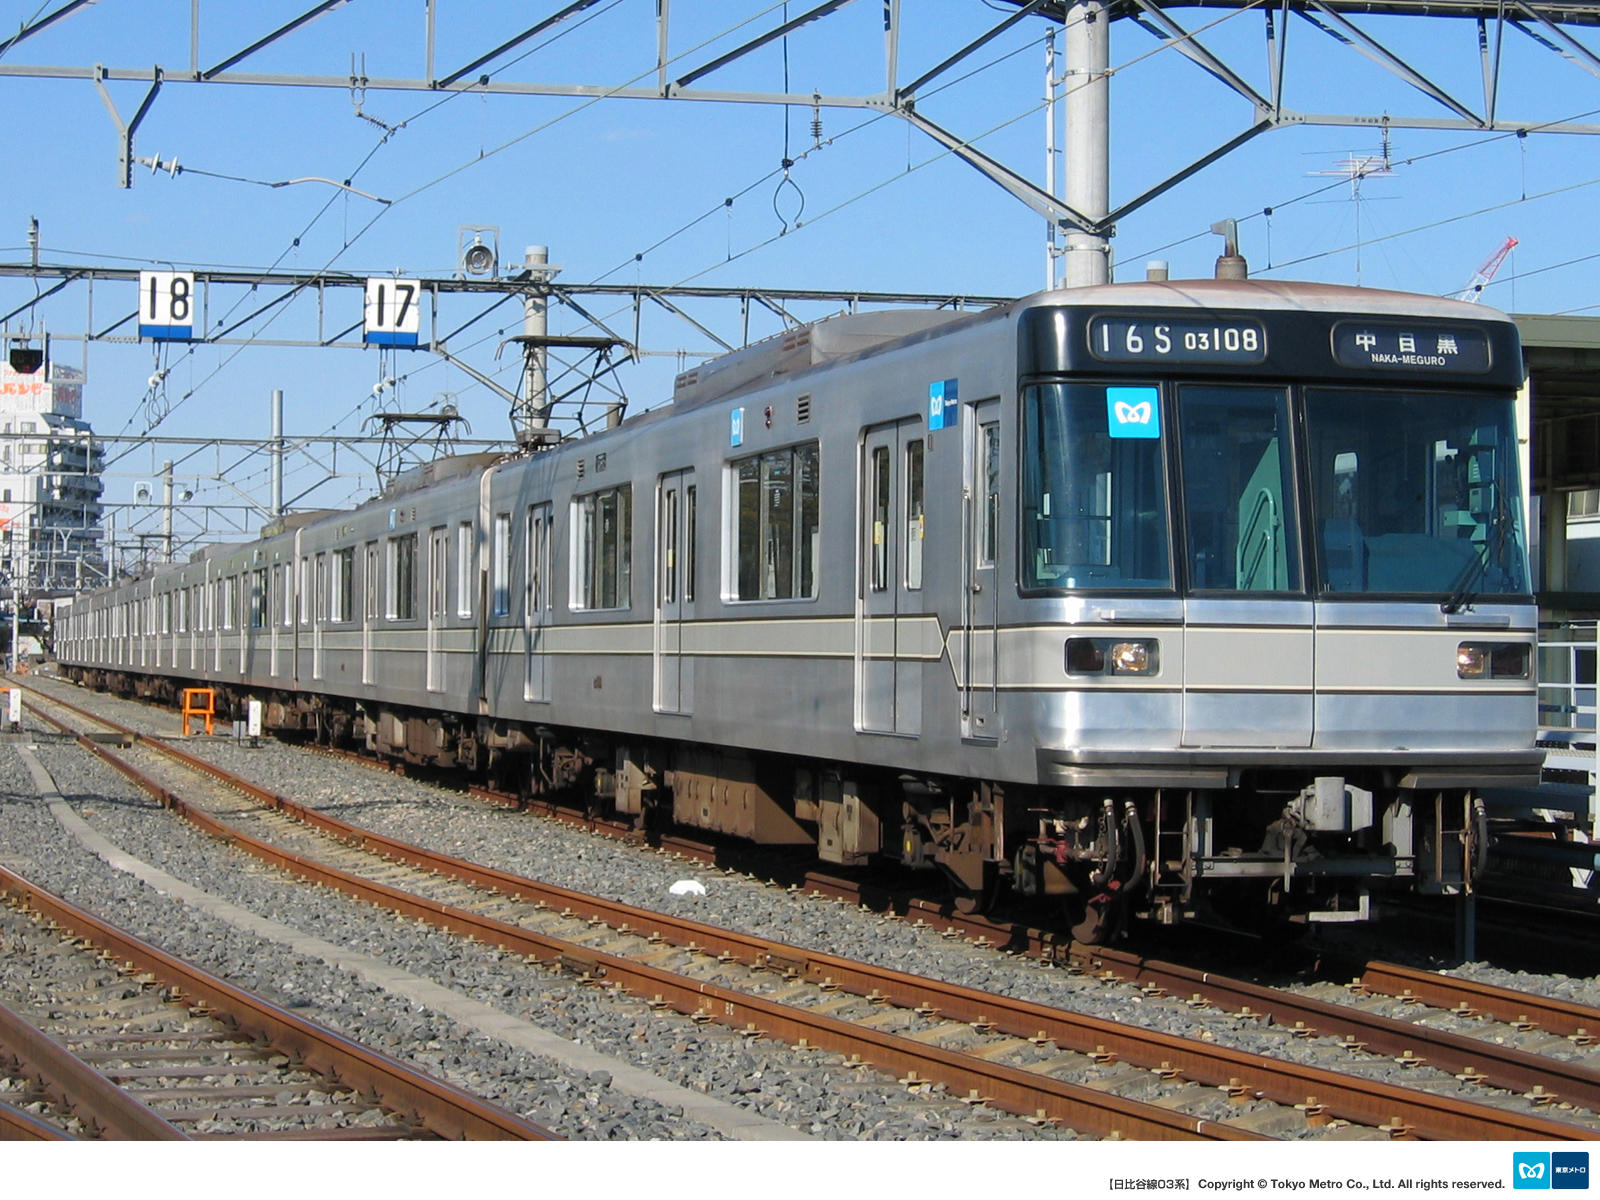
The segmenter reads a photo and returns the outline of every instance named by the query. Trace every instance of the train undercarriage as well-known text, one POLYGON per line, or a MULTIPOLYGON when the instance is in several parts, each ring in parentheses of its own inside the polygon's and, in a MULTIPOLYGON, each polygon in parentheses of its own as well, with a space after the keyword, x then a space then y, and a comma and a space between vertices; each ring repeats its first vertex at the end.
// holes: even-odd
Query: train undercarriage
MULTIPOLYGON (((755 754, 289 692, 258 693, 210 684, 223 719, 243 719, 250 699, 260 700, 263 730, 454 772, 518 794, 576 804, 590 811, 631 818, 639 829, 688 828, 774 846, 808 848, 823 862, 851 868, 886 862, 944 877, 954 907, 967 911, 1028 904, 1088 943, 1112 940, 1137 918, 1169 925, 1192 920, 1262 931, 1371 918, 1371 891, 1389 885, 1440 895, 1469 889, 1487 851, 1483 806, 1467 788, 1410 788, 1384 770, 1350 778, 1279 771, 1240 772, 1223 788, 1106 786, 1035 786, 929 777, 864 766, 843 766, 772 753, 755 754)), ((176 702, 183 680, 76 668, 72 676, 87 686, 169 705, 176 702)))

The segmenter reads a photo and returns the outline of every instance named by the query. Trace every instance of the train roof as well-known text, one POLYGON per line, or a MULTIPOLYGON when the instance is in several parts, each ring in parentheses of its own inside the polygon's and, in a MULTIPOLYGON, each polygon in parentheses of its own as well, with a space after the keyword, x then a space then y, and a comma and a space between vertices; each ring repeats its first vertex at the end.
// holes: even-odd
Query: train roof
POLYGON ((1118 283, 1043 291, 994 308, 975 310, 899 309, 840 315, 799 327, 706 362, 676 376, 672 409, 682 412, 819 365, 931 336, 959 325, 1039 307, 1142 308, 1350 313, 1433 319, 1511 320, 1504 313, 1484 305, 1419 294, 1332 284, 1256 279, 1198 279, 1118 283))
POLYGON ((841 315, 801 326, 707 362, 677 375, 672 405, 679 412, 746 390, 767 380, 913 338, 964 321, 979 319, 995 310, 960 311, 944 309, 895 309, 841 315))
POLYGON ((1020 308, 1071 306, 1095 308, 1154 307, 1211 310, 1251 310, 1373 314, 1383 316, 1442 319, 1511 320, 1506 314, 1486 305, 1412 293, 1332 284, 1261 279, 1199 279, 1128 282, 1042 292, 1023 298, 1011 307, 1020 308))

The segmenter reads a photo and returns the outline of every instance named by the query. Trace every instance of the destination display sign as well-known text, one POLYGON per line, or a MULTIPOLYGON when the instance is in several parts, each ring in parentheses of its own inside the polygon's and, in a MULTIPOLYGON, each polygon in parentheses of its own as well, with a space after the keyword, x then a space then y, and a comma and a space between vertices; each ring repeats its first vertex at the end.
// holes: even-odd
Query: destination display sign
POLYGON ((1334 326, 1333 349, 1336 362, 1342 366, 1367 369, 1376 368, 1403 371, 1444 371, 1474 374, 1487 373, 1491 365, 1489 338, 1483 330, 1438 327, 1426 324, 1389 325, 1366 322, 1344 322, 1334 326))
POLYGON ((1246 318, 1095 316, 1088 324, 1089 350, 1094 357, 1106 362, 1256 364, 1265 362, 1267 354, 1266 330, 1260 322, 1246 318))

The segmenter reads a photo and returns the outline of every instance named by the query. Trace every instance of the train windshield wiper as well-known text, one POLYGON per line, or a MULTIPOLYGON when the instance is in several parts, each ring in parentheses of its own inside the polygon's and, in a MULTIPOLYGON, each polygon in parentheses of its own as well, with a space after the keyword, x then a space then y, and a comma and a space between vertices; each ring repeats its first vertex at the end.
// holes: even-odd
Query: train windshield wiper
POLYGON ((1505 528, 1504 511, 1496 513, 1491 522, 1492 534, 1479 553, 1475 553, 1464 565, 1453 585, 1450 595, 1440 606, 1440 611, 1445 614, 1454 614, 1470 606, 1479 593, 1477 589, 1487 572, 1491 559, 1498 561, 1503 547, 1505 528))

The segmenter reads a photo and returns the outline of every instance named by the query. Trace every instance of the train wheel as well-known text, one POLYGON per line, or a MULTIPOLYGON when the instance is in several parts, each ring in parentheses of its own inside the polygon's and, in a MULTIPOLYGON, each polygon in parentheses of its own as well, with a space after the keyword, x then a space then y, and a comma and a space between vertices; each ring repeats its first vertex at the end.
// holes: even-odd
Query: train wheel
POLYGON ((1120 930, 1124 914, 1124 906, 1119 895, 1109 892, 1102 892, 1085 899, 1080 896, 1069 897, 1067 903, 1067 922, 1072 939, 1086 945, 1100 945, 1109 943, 1120 930))
POLYGON ((949 879, 952 890, 952 904, 956 912, 963 915, 985 914, 993 911, 999 892, 999 876, 993 865, 985 863, 983 869, 983 882, 976 891, 954 878, 949 879))

